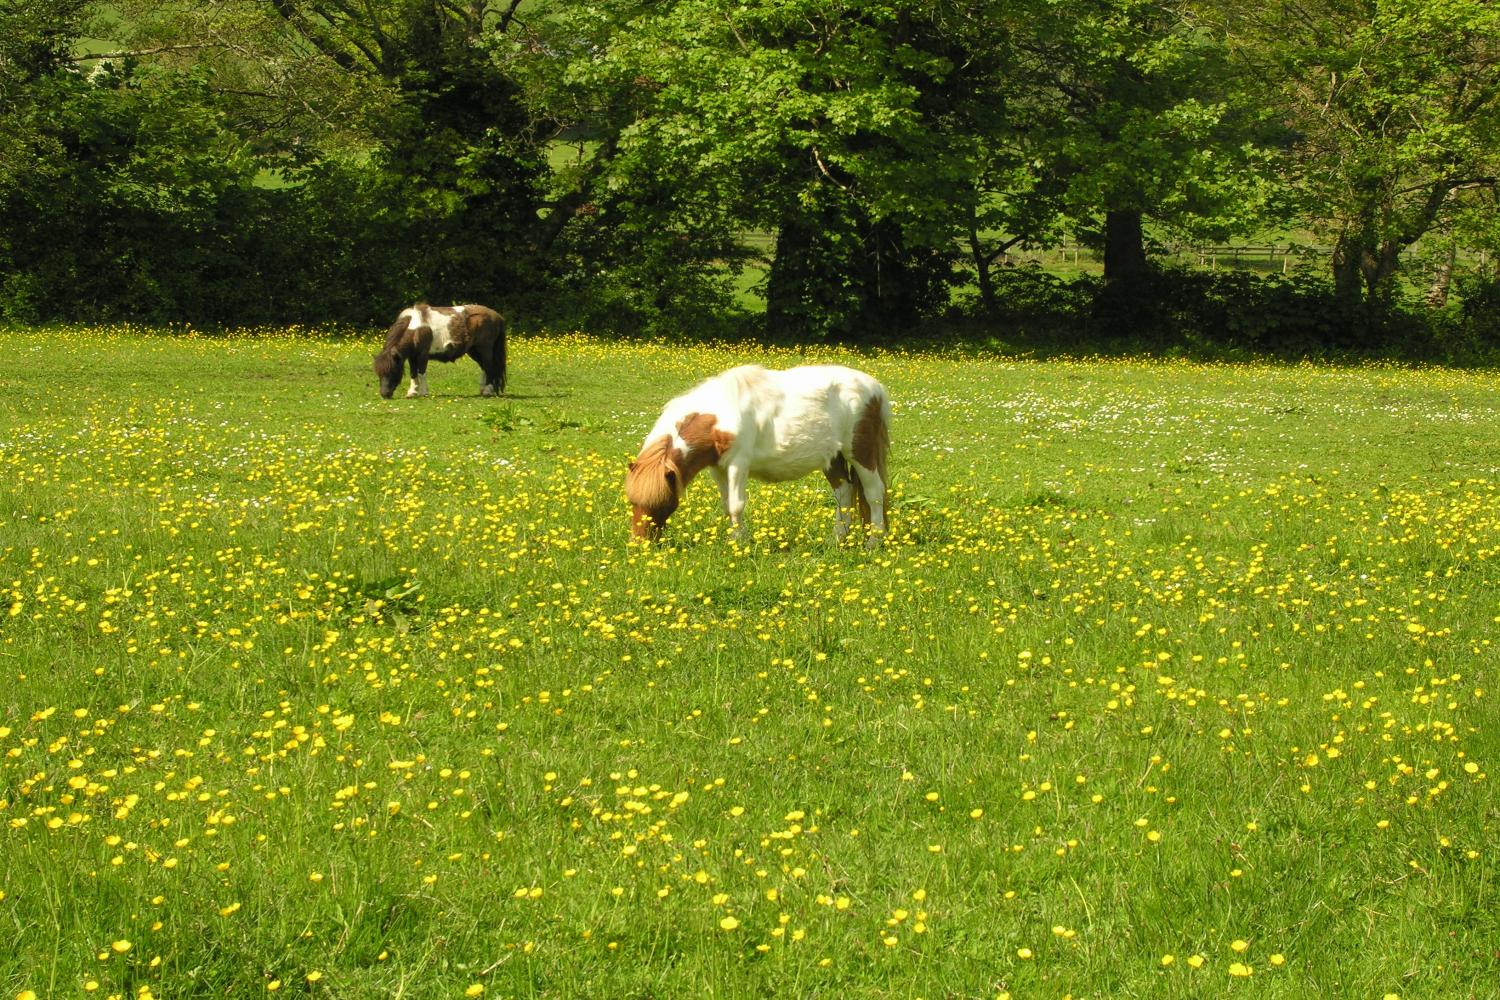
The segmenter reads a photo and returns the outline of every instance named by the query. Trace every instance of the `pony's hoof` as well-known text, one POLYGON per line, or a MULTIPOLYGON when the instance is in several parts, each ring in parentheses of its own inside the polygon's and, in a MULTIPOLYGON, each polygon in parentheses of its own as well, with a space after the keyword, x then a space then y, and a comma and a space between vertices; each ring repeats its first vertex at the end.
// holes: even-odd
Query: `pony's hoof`
POLYGON ((879 535, 870 535, 865 542, 865 549, 868 551, 875 551, 881 548, 883 543, 883 536, 879 535))
POLYGON ((485 398, 495 397, 497 394, 493 386, 487 384, 481 387, 480 397, 485 398))

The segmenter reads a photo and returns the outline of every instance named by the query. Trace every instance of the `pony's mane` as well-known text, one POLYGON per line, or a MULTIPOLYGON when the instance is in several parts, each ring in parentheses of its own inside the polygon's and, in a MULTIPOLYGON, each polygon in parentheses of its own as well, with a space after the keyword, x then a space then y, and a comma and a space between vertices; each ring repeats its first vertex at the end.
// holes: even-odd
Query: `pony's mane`
POLYGON ((630 502, 648 510, 657 510, 671 503, 676 499, 673 487, 667 481, 666 471, 675 467, 671 452, 672 437, 666 434, 644 447, 626 477, 626 494, 630 502))
POLYGON ((386 346, 374 359, 374 370, 378 378, 384 378, 399 375, 402 367, 401 363, 397 356, 394 346, 386 346))

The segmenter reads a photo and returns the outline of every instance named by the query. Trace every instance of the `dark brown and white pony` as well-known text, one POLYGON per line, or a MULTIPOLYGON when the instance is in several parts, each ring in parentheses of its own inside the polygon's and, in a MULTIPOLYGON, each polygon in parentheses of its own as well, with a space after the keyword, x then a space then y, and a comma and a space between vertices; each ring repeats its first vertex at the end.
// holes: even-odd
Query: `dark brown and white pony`
POLYGON ((868 532, 867 547, 875 548, 886 530, 885 504, 889 442, 890 403, 885 388, 870 375, 845 367, 819 364, 775 372, 758 366, 741 366, 707 380, 667 404, 626 476, 626 495, 632 506, 634 537, 657 539, 694 477, 706 468, 714 476, 736 537, 745 538, 744 513, 748 478, 782 482, 821 470, 831 485, 837 508, 834 537, 841 541, 850 529, 855 502, 868 532))
POLYGON ((426 368, 429 361, 451 362, 466 354, 477 362, 482 370, 480 396, 490 397, 504 391, 506 380, 506 347, 504 321, 498 312, 481 305, 431 306, 424 302, 403 311, 388 331, 383 350, 374 357, 374 370, 379 380, 380 396, 390 399, 400 383, 405 365, 410 362, 411 384, 406 394, 408 398, 427 395, 426 368))

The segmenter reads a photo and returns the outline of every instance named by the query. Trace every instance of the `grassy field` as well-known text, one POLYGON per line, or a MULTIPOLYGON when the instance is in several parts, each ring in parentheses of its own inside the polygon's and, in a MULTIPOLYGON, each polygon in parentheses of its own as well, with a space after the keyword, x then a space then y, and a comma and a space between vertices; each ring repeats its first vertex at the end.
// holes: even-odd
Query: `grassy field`
POLYGON ((1026 361, 937 355, 610 344, 576 336, 515 340, 510 396, 481 401, 475 365, 432 366, 432 399, 379 401, 368 364, 375 343, 283 333, 223 338, 98 329, 0 333, 0 928, 0 996, 675 997, 1493 997, 1500 978, 1495 637, 1500 626, 1500 376, 1439 370, 1026 361), (893 534, 877 555, 831 543, 833 510, 821 480, 750 488, 751 544, 729 542, 711 483, 697 485, 661 547, 630 546, 621 476, 661 403, 703 375, 743 362, 850 361, 885 380, 895 401, 893 534))

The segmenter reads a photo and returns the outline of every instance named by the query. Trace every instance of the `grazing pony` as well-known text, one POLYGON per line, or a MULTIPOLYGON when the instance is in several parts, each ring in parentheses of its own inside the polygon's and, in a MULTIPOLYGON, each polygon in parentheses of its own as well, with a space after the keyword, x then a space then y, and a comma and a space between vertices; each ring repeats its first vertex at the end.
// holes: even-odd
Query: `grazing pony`
POLYGON ((506 349, 504 320, 497 312, 482 305, 465 305, 434 307, 422 302, 403 311, 388 331, 383 350, 374 357, 374 370, 379 380, 379 395, 389 400, 398 386, 406 363, 411 365, 411 384, 406 394, 408 398, 427 395, 426 368, 429 360, 451 362, 466 354, 474 359, 482 369, 480 396, 495 396, 504 390, 506 379, 506 349))
POLYGON ((625 490, 633 509, 633 536, 656 540, 696 474, 706 468, 713 474, 736 538, 745 538, 744 513, 748 478, 782 482, 821 470, 829 481, 837 507, 834 536, 841 541, 848 533, 856 500, 864 525, 871 529, 866 546, 876 548, 886 528, 885 506, 890 405, 885 388, 870 375, 843 366, 817 365, 774 371, 751 365, 735 368, 707 380, 667 404, 628 471, 625 490))

